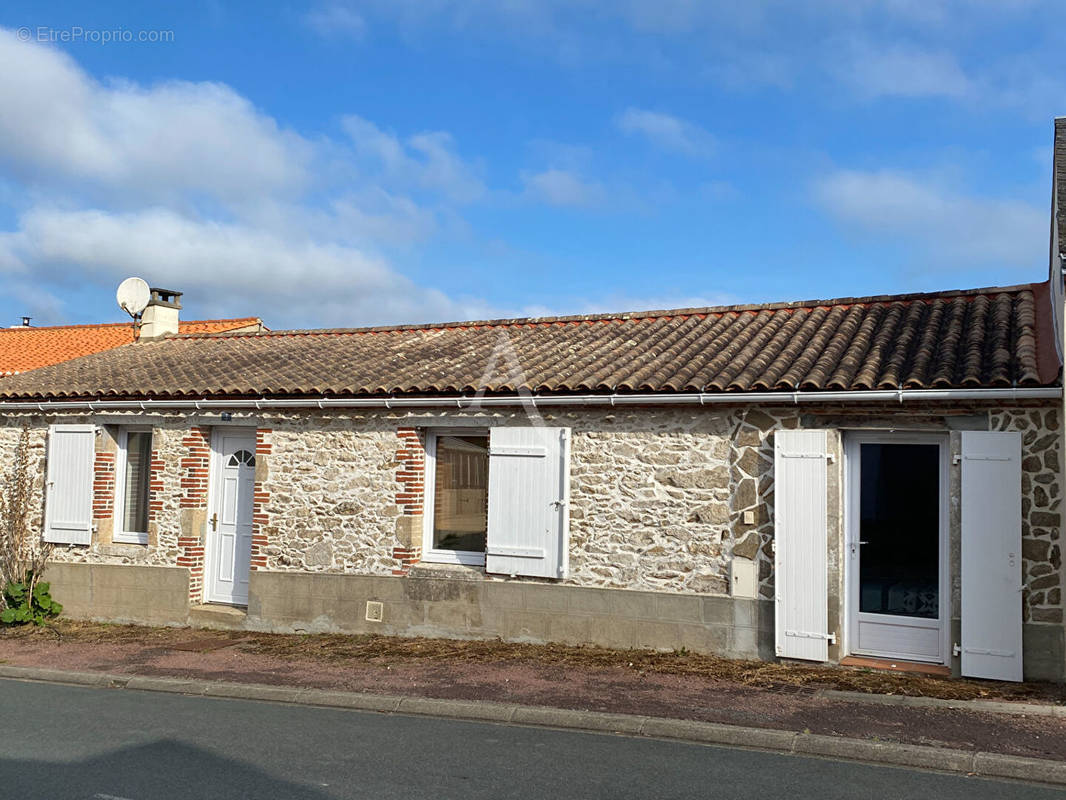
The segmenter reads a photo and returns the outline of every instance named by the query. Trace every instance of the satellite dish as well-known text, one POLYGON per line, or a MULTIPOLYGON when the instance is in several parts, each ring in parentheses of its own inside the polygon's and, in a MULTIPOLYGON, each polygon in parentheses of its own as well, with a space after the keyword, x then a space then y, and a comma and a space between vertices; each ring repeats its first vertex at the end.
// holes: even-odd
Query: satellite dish
POLYGON ((137 277, 130 277, 121 282, 116 293, 116 299, 119 306, 134 318, 140 315, 146 308, 151 298, 150 288, 146 281, 137 277))

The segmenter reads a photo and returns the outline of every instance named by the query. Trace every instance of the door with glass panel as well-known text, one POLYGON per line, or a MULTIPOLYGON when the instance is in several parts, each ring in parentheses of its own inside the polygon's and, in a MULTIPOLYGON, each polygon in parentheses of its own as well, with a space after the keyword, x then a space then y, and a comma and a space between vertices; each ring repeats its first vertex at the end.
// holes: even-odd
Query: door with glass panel
POLYGON ((251 555, 255 469, 255 431, 236 431, 216 430, 213 437, 213 459, 211 501, 209 505, 207 563, 207 597, 208 601, 238 605, 247 605, 251 555))
POLYGON ((848 478, 846 567, 849 591, 849 649, 852 654, 935 663, 946 663, 947 582, 946 577, 946 517, 947 439, 936 435, 889 435, 855 434, 847 440, 848 478))

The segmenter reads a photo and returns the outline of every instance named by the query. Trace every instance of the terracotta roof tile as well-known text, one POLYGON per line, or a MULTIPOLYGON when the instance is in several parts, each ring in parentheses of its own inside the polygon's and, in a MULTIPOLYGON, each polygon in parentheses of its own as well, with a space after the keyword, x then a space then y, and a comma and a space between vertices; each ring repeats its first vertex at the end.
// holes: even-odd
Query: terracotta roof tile
POLYGON ((730 392, 1034 386, 1055 384, 1060 368, 1051 335, 1048 284, 978 290, 592 316, 503 320, 376 328, 185 335, 118 348, 0 381, 0 395, 9 398, 86 397, 341 396, 530 391, 548 393, 587 392, 730 392))
MULTIPOLYGON (((0 328, 0 376, 14 374, 55 364, 82 356, 113 348, 133 342, 133 328, 131 323, 109 323, 64 326, 0 328)), ((182 334, 215 333, 261 325, 259 318, 238 318, 185 321, 179 322, 179 329, 182 334)))

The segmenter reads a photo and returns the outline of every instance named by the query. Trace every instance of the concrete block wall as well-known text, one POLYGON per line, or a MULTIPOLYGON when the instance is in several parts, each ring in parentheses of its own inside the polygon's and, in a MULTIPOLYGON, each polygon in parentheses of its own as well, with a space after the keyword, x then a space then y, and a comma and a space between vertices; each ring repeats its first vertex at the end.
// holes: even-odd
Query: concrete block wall
POLYGON ((189 572, 186 568, 130 565, 63 563, 58 562, 48 565, 44 579, 50 582, 52 596, 64 606, 63 617, 122 623, 161 625, 184 625, 187 621, 189 605, 188 600, 189 572))
POLYGON ((247 628, 280 632, 336 632, 460 638, 500 638, 511 641, 589 644, 618 648, 682 649, 739 658, 773 658, 773 603, 718 595, 681 594, 520 582, 421 577, 368 576, 256 571, 251 576, 247 628), (382 622, 366 621, 367 601, 383 603, 382 622))
MULTIPOLYGON (((541 643, 590 644, 615 648, 680 649, 729 657, 774 660, 773 602, 716 595, 681 594, 446 577, 402 577, 259 571, 251 574, 250 602, 244 628, 282 633, 301 632, 376 633, 388 635, 488 639, 541 643), (382 622, 366 621, 368 600, 382 603, 382 622)), ((188 569, 151 566, 57 563, 50 565, 45 577, 69 618, 157 625, 185 625, 189 620, 188 569)), ((1066 658, 1066 638, 1060 626, 1027 622, 1024 627, 1025 680, 1063 681, 1066 658)), ((959 619, 952 620, 953 641, 959 641, 959 619)))

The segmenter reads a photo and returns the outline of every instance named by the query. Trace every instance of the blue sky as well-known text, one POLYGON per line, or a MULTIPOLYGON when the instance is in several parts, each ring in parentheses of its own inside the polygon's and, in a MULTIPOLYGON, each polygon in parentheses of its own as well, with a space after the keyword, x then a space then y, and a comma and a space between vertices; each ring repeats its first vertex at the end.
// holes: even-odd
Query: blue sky
POLYGON ((185 292, 186 317, 261 315, 270 327, 311 327, 624 310, 942 289, 1035 281, 1046 277, 1052 118, 1065 110, 1061 8, 1036 0, 832 0, 701 3, 694 0, 380 0, 311 3, 51 4, 6 2, 0 19, 0 324, 29 313, 37 324, 121 320, 113 289, 127 274, 185 292), (164 31, 168 42, 136 42, 142 32, 164 31))

